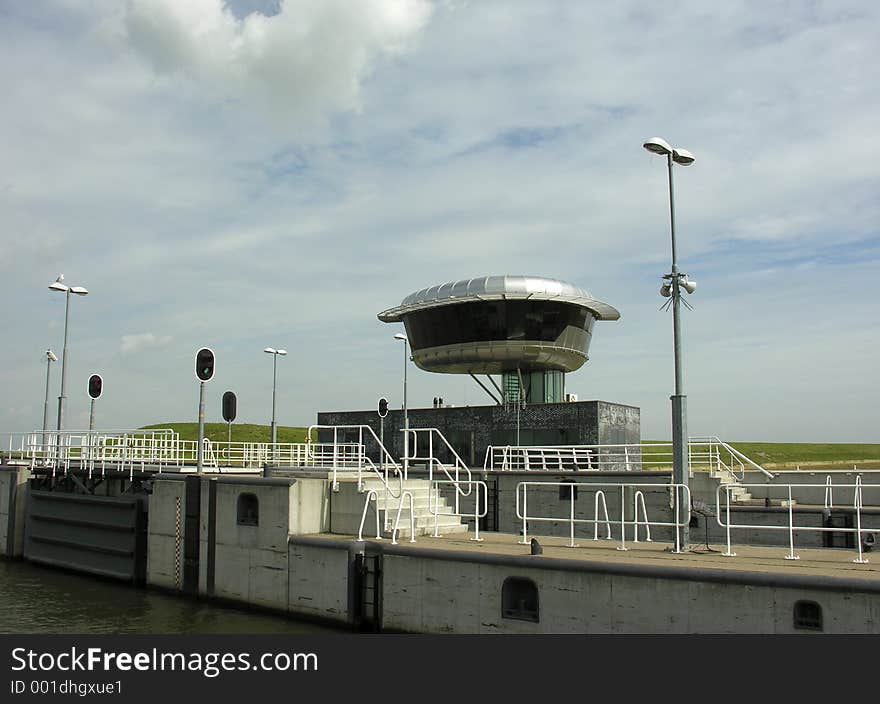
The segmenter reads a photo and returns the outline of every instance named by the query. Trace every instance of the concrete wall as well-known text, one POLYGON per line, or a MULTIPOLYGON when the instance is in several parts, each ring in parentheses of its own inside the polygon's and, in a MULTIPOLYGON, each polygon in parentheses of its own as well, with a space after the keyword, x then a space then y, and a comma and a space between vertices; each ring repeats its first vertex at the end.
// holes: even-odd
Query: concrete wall
POLYGON ((804 633, 793 626, 793 607, 797 600, 815 601, 822 606, 825 633, 880 633, 880 594, 873 592, 832 591, 815 587, 774 585, 709 579, 694 572, 691 577, 653 574, 647 569, 641 574, 621 574, 590 567, 579 570, 557 568, 541 558, 533 559, 534 567, 523 566, 524 558, 493 561, 438 559, 425 555, 393 553, 387 545, 383 552, 383 630, 435 633, 804 633), (539 623, 502 617, 501 604, 502 585, 508 576, 531 579, 539 590, 539 623))
MULTIPOLYGON (((772 479, 757 471, 746 472, 742 483, 754 485, 747 488, 754 498, 787 499, 788 491, 781 485, 822 485, 818 487, 806 487, 800 486, 792 491, 792 497, 798 504, 817 505, 824 505, 826 477, 830 476, 834 485, 854 485, 858 476, 863 484, 863 505, 880 506, 880 470, 818 470, 816 471, 793 471, 775 472, 772 479)), ((714 506, 716 501, 716 493, 719 483, 718 479, 712 479, 706 472, 695 472, 690 481, 693 497, 714 506)), ((833 504, 837 506, 853 506, 854 488, 839 488, 832 491, 833 504)))
POLYGON ((185 500, 185 482, 181 480, 155 480, 149 502, 147 569, 147 583, 167 589, 181 590, 183 583, 183 567, 185 500))
MULTIPOLYGON (((290 535, 329 531, 329 481, 321 479, 273 479, 205 476, 201 482, 199 521, 199 592, 274 608, 287 609, 287 542, 290 535), (259 525, 240 525, 237 516, 238 501, 241 494, 251 494, 257 498, 259 509, 259 525)), ((155 479, 150 501, 149 544, 146 578, 149 584, 178 590, 183 588, 184 517, 186 501, 186 484, 180 478, 155 479)))
POLYGON ((0 466, 0 556, 14 558, 21 557, 23 549, 27 492, 28 468, 14 465, 0 466))
POLYGON ((289 586, 287 607, 290 613, 311 618, 319 618, 350 624, 354 618, 353 590, 355 586, 353 570, 354 555, 363 549, 361 545, 347 541, 315 540, 292 538, 289 547, 289 586))

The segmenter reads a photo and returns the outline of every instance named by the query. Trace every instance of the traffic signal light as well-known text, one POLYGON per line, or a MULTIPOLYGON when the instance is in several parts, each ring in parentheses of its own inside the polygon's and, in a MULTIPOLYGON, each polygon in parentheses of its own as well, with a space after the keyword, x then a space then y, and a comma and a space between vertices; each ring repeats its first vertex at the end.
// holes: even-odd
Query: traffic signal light
POLYGON ((235 393, 232 391, 227 391, 223 394, 222 401, 222 412, 224 420, 228 423, 235 421, 237 406, 237 401, 235 393))
POLYGON ((88 394, 92 400, 101 397, 103 383, 101 375, 94 374, 89 377, 88 386, 88 394))
POLYGON ((388 403, 387 398, 381 397, 378 402, 378 415, 382 418, 386 417, 388 412, 388 403))
POLYGON ((215 359, 214 352, 209 348, 202 348, 198 350, 196 357, 196 365, 195 369, 196 375, 199 380, 204 382, 209 381, 213 378, 215 366, 215 359))

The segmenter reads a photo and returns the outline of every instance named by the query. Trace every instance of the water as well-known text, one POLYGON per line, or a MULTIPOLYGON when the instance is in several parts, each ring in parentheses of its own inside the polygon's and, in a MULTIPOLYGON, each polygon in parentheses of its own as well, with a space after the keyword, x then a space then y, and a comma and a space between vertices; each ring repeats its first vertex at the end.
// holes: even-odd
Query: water
POLYGON ((23 561, 11 561, 0 558, 0 634, 241 634, 330 633, 338 630, 273 615, 213 604, 120 583, 42 567, 23 561))

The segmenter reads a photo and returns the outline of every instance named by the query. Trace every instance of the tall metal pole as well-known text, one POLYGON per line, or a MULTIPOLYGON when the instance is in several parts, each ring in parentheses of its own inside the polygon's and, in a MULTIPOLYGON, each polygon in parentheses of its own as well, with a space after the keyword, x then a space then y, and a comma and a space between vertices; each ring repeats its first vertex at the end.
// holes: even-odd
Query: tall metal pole
MULTIPOLYGON (((675 233, 675 220, 673 174, 673 154, 667 154, 670 209, 672 259, 671 276, 671 291, 673 302, 674 373, 674 395, 670 397, 672 404, 673 460, 673 483, 687 486, 689 477, 688 458, 687 412, 683 381, 680 318, 680 302, 681 298, 680 277, 678 269, 675 233)), ((689 526, 685 525, 680 528, 681 550, 688 550, 689 526)), ((676 496, 676 501, 685 499, 687 495, 683 490, 681 497, 676 496)))
POLYGON ((42 433, 40 444, 41 450, 44 450, 44 447, 47 443, 48 413, 49 405, 50 368, 51 370, 52 356, 50 356, 51 350, 46 350, 46 356, 47 366, 45 399, 43 416, 42 433))
POLYGON ((403 388, 404 433, 404 478, 408 479, 408 458, 409 452, 408 448, 409 432, 407 397, 407 389, 408 345, 408 339, 404 337, 404 365, 403 388))
POLYGON ((271 440, 273 447, 273 458, 274 456, 274 446, 276 442, 276 389, 277 367, 277 359, 278 355, 277 352, 273 354, 273 379, 272 402, 271 440))
POLYGON ((69 287, 66 292, 64 339, 62 354, 62 364, 61 387, 60 395, 58 401, 57 424, 58 439, 57 448, 57 455, 59 460, 62 459, 61 455, 63 420, 63 412, 64 402, 66 398, 66 377, 68 336, 69 306, 71 291, 69 287))
POLYGON ((198 426, 197 461, 197 475, 203 475, 203 448, 206 399, 206 390, 205 381, 200 381, 200 398, 199 403, 198 426))

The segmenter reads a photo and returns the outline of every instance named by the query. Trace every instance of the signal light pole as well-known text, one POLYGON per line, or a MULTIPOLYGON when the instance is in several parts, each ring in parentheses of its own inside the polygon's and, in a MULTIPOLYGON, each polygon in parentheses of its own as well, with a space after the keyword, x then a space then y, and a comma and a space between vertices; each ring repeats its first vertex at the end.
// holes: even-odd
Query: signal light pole
POLYGON ((205 383, 213 378, 215 369, 215 358, 213 350, 209 348, 200 348, 196 355, 195 373, 197 378, 200 382, 200 395, 198 419, 197 471, 198 476, 203 474, 203 454, 205 411, 206 400, 205 399, 205 383))
POLYGON ((388 413, 388 400, 384 397, 380 397, 378 401, 378 414, 380 418, 380 443, 382 447, 380 450, 380 472, 384 467, 384 456, 385 452, 384 443, 384 420, 388 413))
POLYGON ((237 399, 235 393, 230 390, 224 393, 222 399, 222 409, 223 417, 227 424, 228 436, 227 440, 228 444, 231 444, 231 426, 233 421, 235 420, 237 408, 237 399))
POLYGON ((103 380, 101 376, 97 374, 94 374, 90 376, 88 384, 88 394, 91 400, 90 403, 90 410, 89 431, 94 430, 94 416, 95 400, 99 398, 102 394, 103 386, 103 380))

